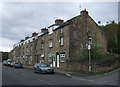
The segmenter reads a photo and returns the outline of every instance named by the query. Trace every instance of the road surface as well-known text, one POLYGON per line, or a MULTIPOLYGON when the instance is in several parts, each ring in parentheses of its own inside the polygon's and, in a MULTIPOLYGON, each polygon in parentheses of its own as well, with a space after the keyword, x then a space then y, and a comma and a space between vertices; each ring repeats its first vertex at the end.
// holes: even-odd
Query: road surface
POLYGON ((30 69, 20 68, 18 69, 6 66, 3 66, 2 69, 3 69, 2 76, 3 77, 2 80, 2 85, 118 85, 118 76, 119 76, 117 72, 118 71, 116 71, 102 75, 93 76, 85 78, 79 78, 81 77, 76 78, 76 77, 71 78, 56 74, 42 74, 34 73, 34 71, 30 69))

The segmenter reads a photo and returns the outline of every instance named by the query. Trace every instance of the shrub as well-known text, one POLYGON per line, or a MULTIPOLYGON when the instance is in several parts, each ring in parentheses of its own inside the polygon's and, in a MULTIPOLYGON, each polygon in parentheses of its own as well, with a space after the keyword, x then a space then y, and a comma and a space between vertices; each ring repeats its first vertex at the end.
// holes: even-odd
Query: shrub
MULTIPOLYGON (((92 43, 92 48, 90 52, 91 54, 91 58, 95 60, 97 60, 109 58, 113 58, 115 56, 111 54, 106 53, 108 52, 103 51, 99 45, 93 44, 92 43)), ((88 54, 88 49, 86 48, 82 48, 80 49, 81 53, 81 58, 84 60, 88 60, 89 52, 88 54)))

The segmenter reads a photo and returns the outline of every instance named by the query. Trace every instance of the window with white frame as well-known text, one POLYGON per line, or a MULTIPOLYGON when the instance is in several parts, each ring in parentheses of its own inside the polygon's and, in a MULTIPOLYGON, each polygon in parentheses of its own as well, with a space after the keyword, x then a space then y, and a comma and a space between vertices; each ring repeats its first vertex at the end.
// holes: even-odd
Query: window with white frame
POLYGON ((61 53, 60 56, 60 62, 65 62, 65 53, 61 53))
POLYGON ((61 46, 64 45, 64 37, 62 37, 64 36, 60 37, 60 44, 61 46))
POLYGON ((44 37, 42 35, 41 40, 44 41, 44 37))
POLYGON ((42 51, 44 49, 44 45, 42 41, 41 46, 42 51))
POLYGON ((49 41, 49 46, 50 48, 53 47, 53 40, 51 38, 49 41))
POLYGON ((53 33, 53 28, 55 28, 53 26, 48 29, 50 35, 51 34, 53 33))
POLYGON ((30 55, 30 61, 32 61, 32 55, 30 55))
POLYGON ((32 51, 32 44, 30 47, 30 51, 32 51))
POLYGON ((64 33, 64 29, 62 27, 60 30, 60 33, 64 33))
POLYGON ((48 61, 51 62, 52 62, 52 56, 50 54, 48 57, 48 61))

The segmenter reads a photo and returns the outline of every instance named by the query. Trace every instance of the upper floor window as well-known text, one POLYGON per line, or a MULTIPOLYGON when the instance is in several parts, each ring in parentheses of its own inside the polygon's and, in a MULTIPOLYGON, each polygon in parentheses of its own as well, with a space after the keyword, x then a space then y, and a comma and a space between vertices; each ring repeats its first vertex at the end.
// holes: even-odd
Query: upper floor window
POLYGON ((41 48, 43 51, 44 48, 43 41, 41 44, 41 48))
POLYGON ((60 44, 61 46, 64 45, 64 37, 62 37, 64 36, 60 37, 60 44))
POLYGON ((64 33, 64 29, 62 27, 60 30, 60 33, 64 33))
POLYGON ((49 47, 53 47, 53 40, 51 38, 49 41, 49 47))
POLYGON ((42 35, 41 40, 44 41, 44 37, 42 35))
POLYGON ((53 28, 55 28, 53 26, 48 29, 50 35, 51 34, 53 33, 53 28))
POLYGON ((32 44, 30 47, 30 51, 32 51, 32 44))

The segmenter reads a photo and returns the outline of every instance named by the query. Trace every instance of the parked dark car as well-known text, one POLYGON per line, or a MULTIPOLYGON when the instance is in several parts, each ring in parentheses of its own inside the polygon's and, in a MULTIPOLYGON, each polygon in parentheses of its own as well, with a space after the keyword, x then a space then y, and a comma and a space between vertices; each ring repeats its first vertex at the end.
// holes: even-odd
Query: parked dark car
POLYGON ((3 63, 3 65, 7 65, 7 60, 4 60, 3 63))
POLYGON ((12 59, 7 59, 7 61, 6 65, 9 66, 10 66, 10 64, 12 61, 12 59))
POLYGON ((15 68, 23 68, 23 64, 21 63, 16 63, 12 66, 15 68))
POLYGON ((16 62, 15 61, 11 61, 9 65, 11 67, 13 67, 14 66, 16 62))
POLYGON ((54 71, 53 67, 51 67, 45 63, 38 63, 34 65, 34 72, 37 73, 35 72, 40 73, 54 73, 54 71))

